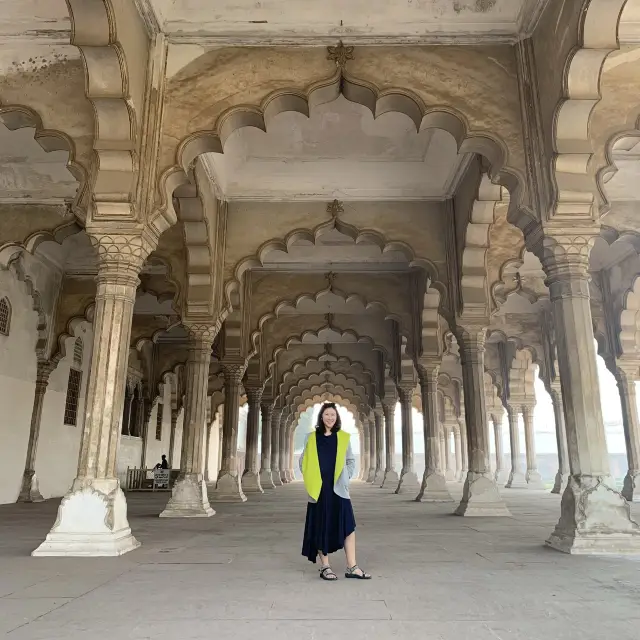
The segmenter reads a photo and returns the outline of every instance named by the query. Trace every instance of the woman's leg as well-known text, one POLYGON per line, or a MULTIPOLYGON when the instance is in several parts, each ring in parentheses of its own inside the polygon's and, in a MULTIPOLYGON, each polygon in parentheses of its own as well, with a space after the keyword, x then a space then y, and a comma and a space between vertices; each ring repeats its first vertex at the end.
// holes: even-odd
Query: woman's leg
POLYGON ((349 535, 345 538, 344 543, 344 548, 348 567, 352 567, 357 565, 356 556, 356 548, 355 531, 349 535))
POLYGON ((327 566, 330 564, 329 560, 329 556, 326 556, 321 553, 321 551, 318 551, 318 558, 319 556, 321 562, 321 566, 327 566))
POLYGON ((331 581, 336 580, 337 576, 334 571, 330 568, 329 557, 324 555, 318 550, 318 557, 320 558, 321 564, 320 570, 321 572, 321 578, 331 581))
MULTIPOLYGON (((356 544, 355 531, 345 538, 344 547, 348 569, 351 569, 357 566, 356 555, 356 544)), ((361 569, 358 566, 352 573, 355 575, 362 576, 368 575, 361 569)))

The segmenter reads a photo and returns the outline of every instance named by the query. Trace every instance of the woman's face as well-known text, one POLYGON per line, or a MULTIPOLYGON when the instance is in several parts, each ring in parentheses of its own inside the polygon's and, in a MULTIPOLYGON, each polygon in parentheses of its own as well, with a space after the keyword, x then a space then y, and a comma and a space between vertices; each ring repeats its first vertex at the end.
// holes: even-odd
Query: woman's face
POLYGON ((331 408, 328 408, 323 411, 322 418, 324 425, 328 428, 333 428, 337 420, 337 413, 335 409, 331 408))

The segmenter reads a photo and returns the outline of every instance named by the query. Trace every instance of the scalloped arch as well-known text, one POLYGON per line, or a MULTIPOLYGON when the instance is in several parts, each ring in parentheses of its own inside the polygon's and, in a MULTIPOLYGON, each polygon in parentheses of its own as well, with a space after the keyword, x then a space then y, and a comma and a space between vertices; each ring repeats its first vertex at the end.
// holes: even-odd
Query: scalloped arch
POLYGON ((66 343, 68 339, 76 336, 76 331, 78 326, 84 323, 92 324, 95 307, 95 303, 90 303, 85 309, 84 314, 71 317, 67 323, 65 330, 61 332, 57 338, 57 347, 56 351, 52 352, 52 356, 50 359, 55 368, 66 355, 66 343))
MULTIPOLYGON (((302 360, 294 362, 287 371, 283 372, 281 376, 281 381, 278 385, 278 395, 282 394, 282 389, 287 380, 297 375, 308 372, 307 367, 312 364, 323 364, 323 360, 318 359, 322 356, 317 357, 310 357, 303 361, 302 360)), ((350 369, 354 369, 358 373, 363 376, 367 376, 370 384, 375 382, 375 376, 361 361, 353 361, 349 358, 345 356, 341 356, 336 359, 340 363, 346 363, 350 369)))
POLYGON ((355 339, 356 343, 362 343, 369 344, 374 351, 380 351, 383 355, 385 361, 389 361, 389 355, 387 349, 383 346, 376 343, 371 337, 359 335, 356 331, 349 329, 343 331, 339 329, 330 327, 327 324, 316 331, 312 330, 306 330, 298 335, 288 337, 285 342, 284 346, 279 346, 274 349, 270 360, 267 365, 267 370, 271 371, 276 362, 278 355, 289 349, 293 345, 303 343, 305 337, 309 336, 318 338, 320 333, 328 329, 332 329, 343 336, 351 336, 355 339))
POLYGON ((252 357, 257 354, 259 340, 267 323, 280 317, 280 312, 285 308, 289 308, 298 309, 301 303, 308 300, 317 303, 321 296, 331 293, 342 299, 347 304, 355 301, 361 304, 365 310, 373 310, 380 313, 387 320, 391 319, 396 321, 402 326, 401 318, 396 314, 391 313, 384 302, 375 300, 371 301, 367 301, 365 297, 357 293, 348 293, 336 288, 331 289, 327 287, 315 293, 303 293, 299 295, 294 299, 281 300, 276 303, 273 310, 262 315, 258 321, 258 328, 252 332, 251 339, 254 349, 250 357, 252 357))
POLYGON ((350 238, 357 244, 365 241, 378 247, 382 253, 392 252, 401 252, 405 257, 409 267, 423 269, 434 286, 439 288, 441 292, 446 292, 446 287, 440 280, 437 266, 429 258, 417 256, 412 248, 404 242, 387 239, 384 235, 374 230, 357 228, 356 226, 339 221, 330 220, 322 223, 311 229, 294 229, 283 238, 275 238, 267 241, 261 245, 253 255, 242 258, 236 265, 234 269, 234 277, 225 283, 225 294, 228 306, 231 307, 231 300, 233 293, 238 291, 245 273, 252 268, 259 268, 263 266, 266 256, 273 251, 288 252, 293 243, 300 241, 306 241, 315 246, 318 239, 331 230, 336 229, 344 235, 350 238))
POLYGON ((340 395, 343 397, 348 397, 363 410, 366 405, 365 401, 356 394, 351 389, 346 388, 341 385, 337 385, 330 391, 319 385, 317 385, 309 389, 305 389, 291 400, 291 406, 297 406, 309 397, 313 397, 319 394, 330 393, 340 395))
POLYGON ((78 189, 70 208, 78 218, 83 221, 86 213, 79 207, 84 198, 88 186, 87 181, 87 174, 83 166, 76 161, 76 153, 74 141, 66 134, 60 131, 45 129, 39 115, 32 109, 23 105, 0 105, 0 121, 11 131, 27 128, 35 129, 34 139, 45 152, 66 151, 68 155, 66 166, 68 170, 78 182, 78 189))
MULTIPOLYGON (((317 374, 310 374, 310 375, 297 381, 296 384, 290 387, 282 400, 285 404, 290 404, 292 400, 296 395, 313 388, 326 389, 327 380, 317 374), (308 382, 309 386, 302 383, 308 382)), ((368 397, 366 388, 355 378, 342 374, 338 374, 333 377, 332 381, 328 386, 335 388, 340 387, 344 389, 349 389, 359 397, 364 398, 368 397)))
POLYGON ((584 215, 594 215, 594 195, 600 188, 598 175, 594 183, 589 174, 589 167, 594 154, 589 133, 591 117, 595 107, 601 99, 600 82, 605 61, 612 52, 619 49, 618 32, 623 10, 629 0, 587 0, 579 29, 580 48, 572 52, 565 68, 562 97, 556 109, 553 135, 555 151, 552 172, 558 192, 555 208, 556 212, 570 211, 584 215))
POLYGON ((80 50, 84 64, 86 93, 93 106, 95 117, 95 128, 92 196, 95 202, 131 202, 135 188, 136 170, 134 155, 136 143, 136 114, 129 95, 128 63, 119 36, 113 0, 67 0, 72 29, 70 42, 80 50))
MULTIPOLYGON (((307 411, 315 405, 314 399, 305 400, 305 403, 296 409, 293 414, 294 421, 296 422, 296 429, 298 426, 298 422, 302 413, 307 411)), ((350 400, 342 398, 335 403, 342 406, 351 412, 355 416, 357 411, 359 410, 350 400)), ((333 401, 333 397, 330 393, 326 398, 322 398, 322 401, 326 400, 333 401)))

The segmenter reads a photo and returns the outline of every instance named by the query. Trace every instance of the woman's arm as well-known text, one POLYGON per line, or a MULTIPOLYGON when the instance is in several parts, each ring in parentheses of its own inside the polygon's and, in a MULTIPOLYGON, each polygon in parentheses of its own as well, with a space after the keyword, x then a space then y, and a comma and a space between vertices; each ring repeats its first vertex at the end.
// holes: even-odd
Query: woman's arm
POLYGON ((303 473, 303 461, 306 450, 307 444, 309 437, 310 434, 308 434, 305 439, 303 450, 299 458, 299 468, 301 473, 303 473))
POLYGON ((345 464, 348 470, 349 479, 351 479, 355 474, 356 461, 352 449, 350 441, 347 448, 345 464))

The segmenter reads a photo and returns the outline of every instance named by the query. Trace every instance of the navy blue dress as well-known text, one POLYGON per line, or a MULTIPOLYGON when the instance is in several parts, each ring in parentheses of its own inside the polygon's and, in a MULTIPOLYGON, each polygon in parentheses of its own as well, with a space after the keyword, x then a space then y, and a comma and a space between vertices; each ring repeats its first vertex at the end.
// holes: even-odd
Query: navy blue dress
POLYGON ((302 550, 302 555, 306 556, 314 564, 319 550, 326 556, 344 547, 344 540, 357 528, 351 501, 338 496, 333 490, 337 448, 337 433, 333 432, 330 436, 318 433, 316 437, 316 441, 322 482, 322 487, 317 503, 308 502, 302 550))

